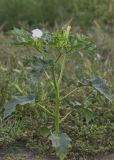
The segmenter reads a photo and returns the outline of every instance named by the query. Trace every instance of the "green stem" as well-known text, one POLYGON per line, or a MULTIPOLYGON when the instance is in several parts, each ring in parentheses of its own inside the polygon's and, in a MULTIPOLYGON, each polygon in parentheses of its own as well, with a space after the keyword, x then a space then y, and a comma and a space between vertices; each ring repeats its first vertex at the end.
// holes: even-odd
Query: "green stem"
POLYGON ((54 66, 51 66, 52 80, 54 85, 55 91, 56 102, 55 111, 54 116, 55 114, 55 133, 58 134, 60 133, 60 102, 61 104, 60 95, 60 85, 62 80, 64 69, 66 58, 66 54, 64 54, 63 61, 61 68, 60 77, 59 75, 59 79, 58 81, 55 74, 55 70, 54 66))
POLYGON ((60 123, 62 123, 72 112, 73 111, 69 111, 61 120, 60 123))
POLYGON ((58 83, 59 88, 62 80, 64 70, 66 59, 66 54, 64 54, 63 61, 62 63, 61 70, 58 82, 58 83))
POLYGON ((59 91, 58 83, 56 77, 54 69, 54 66, 51 66, 52 78, 55 90, 56 102, 55 111, 54 115, 55 113, 55 133, 59 134, 60 130, 60 126, 59 122, 60 118, 60 111, 59 113, 60 108, 60 104, 59 91))
POLYGON ((54 117, 54 114, 51 112, 44 106, 38 103, 39 106, 50 115, 54 117))
POLYGON ((53 88, 53 83, 51 79, 50 78, 50 77, 46 71, 45 70, 45 74, 47 79, 52 86, 53 88))
POLYGON ((55 115, 55 130, 58 135, 60 131, 60 123, 59 125, 60 117, 60 101, 59 94, 59 90, 57 87, 56 96, 56 102, 55 115))
POLYGON ((59 55, 56 60, 55 63, 57 63, 60 58, 62 54, 63 53, 59 52, 59 55))
POLYGON ((61 98, 61 100, 65 99, 66 98, 78 89, 76 87, 75 89, 69 92, 68 94, 61 98))

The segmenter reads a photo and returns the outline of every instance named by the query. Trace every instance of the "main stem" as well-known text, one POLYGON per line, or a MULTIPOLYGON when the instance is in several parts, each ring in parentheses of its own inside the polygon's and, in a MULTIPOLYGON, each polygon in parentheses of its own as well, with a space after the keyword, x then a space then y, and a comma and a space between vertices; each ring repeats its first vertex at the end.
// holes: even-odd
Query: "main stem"
POLYGON ((64 68, 65 63, 66 55, 64 55, 63 61, 60 74, 59 80, 57 80, 55 73, 55 71, 54 66, 51 66, 52 78, 55 90, 55 96, 56 100, 55 113, 54 112, 55 118, 55 133, 58 134, 60 133, 60 100, 61 102, 60 97, 60 86, 63 74, 64 68))
POLYGON ((55 114, 55 131, 58 135, 60 131, 60 122, 59 124, 60 118, 60 100, 59 89, 57 86, 56 97, 56 101, 55 114))
POLYGON ((60 101, 59 92, 59 88, 58 83, 56 78, 54 66, 51 66, 52 78, 54 86, 55 92, 56 103, 54 117, 55 115, 55 131, 58 135, 60 131, 59 119, 60 119, 59 107, 60 109, 60 101))

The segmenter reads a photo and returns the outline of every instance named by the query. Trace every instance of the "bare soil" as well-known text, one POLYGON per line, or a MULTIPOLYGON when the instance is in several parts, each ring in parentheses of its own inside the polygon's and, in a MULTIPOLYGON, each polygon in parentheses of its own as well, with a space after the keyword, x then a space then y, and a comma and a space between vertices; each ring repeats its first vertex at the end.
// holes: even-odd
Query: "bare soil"
MULTIPOLYGON (((7 151, 7 152, 2 149, 0 149, 0 160, 57 160, 55 157, 39 155, 38 153, 32 151, 28 151, 23 148, 19 148, 18 151, 16 148, 16 151, 14 150, 10 152, 11 151, 7 151)), ((89 156, 87 159, 83 159, 83 158, 78 159, 74 157, 73 160, 114 160, 114 153, 110 153, 110 154, 103 155, 101 156, 97 156, 93 158, 89 158, 89 156)))
MULTIPOLYGON (((30 150, 26 148, 26 143, 24 141, 18 140, 16 141, 11 143, 5 147, 1 146, 0 147, 0 160, 57 160, 59 159, 54 156, 45 155, 45 152, 44 155, 35 151, 30 151, 30 150)), ((85 158, 80 157, 80 158, 75 157, 75 154, 74 157, 71 159, 66 159, 69 160, 114 160, 114 152, 110 153, 107 153, 100 155, 89 156, 85 158)))

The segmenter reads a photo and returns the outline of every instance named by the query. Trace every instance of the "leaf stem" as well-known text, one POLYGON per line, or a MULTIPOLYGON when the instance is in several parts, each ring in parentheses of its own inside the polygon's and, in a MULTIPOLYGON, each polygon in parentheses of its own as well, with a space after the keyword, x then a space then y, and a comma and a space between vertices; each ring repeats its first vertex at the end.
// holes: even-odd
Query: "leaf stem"
POLYGON ((61 98, 61 100, 65 99, 66 98, 78 89, 76 87, 75 89, 69 92, 68 94, 61 98))
POLYGON ((51 112, 44 106, 38 103, 39 106, 45 111, 49 114, 54 117, 54 114, 51 112))
POLYGON ((59 55, 56 60, 55 63, 57 63, 60 58, 62 54, 63 53, 59 52, 59 55))
POLYGON ((45 70, 45 74, 47 78, 47 79, 52 86, 53 86, 53 83, 51 79, 50 78, 50 77, 46 71, 45 70))
POLYGON ((73 111, 69 111, 61 120, 60 123, 62 123, 72 112, 73 111))

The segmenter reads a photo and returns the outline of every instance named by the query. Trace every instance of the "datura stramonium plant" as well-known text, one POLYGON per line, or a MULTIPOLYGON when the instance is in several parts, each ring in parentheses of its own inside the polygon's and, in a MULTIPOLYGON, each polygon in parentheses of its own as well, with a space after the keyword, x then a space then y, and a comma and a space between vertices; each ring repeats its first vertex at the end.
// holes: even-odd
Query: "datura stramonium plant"
MULTIPOLYGON (((19 105, 23 105, 31 103, 35 103, 50 116, 52 117, 54 126, 50 128, 44 126, 42 129, 42 133, 46 135, 51 140, 52 144, 55 149, 56 153, 57 156, 62 160, 66 157, 70 147, 71 147, 71 140, 69 136, 65 133, 62 133, 62 132, 61 128, 62 124, 73 111, 73 108, 64 111, 64 116, 62 113, 61 115, 62 106, 61 106, 64 99, 65 99, 74 92, 76 91, 77 87, 75 88, 70 92, 64 96, 61 95, 62 85, 63 76, 65 68, 65 64, 68 62, 66 61, 71 59, 69 55, 74 54, 74 56, 76 56, 75 52, 76 53, 80 51, 86 50, 89 52, 94 52, 95 50, 95 46, 93 42, 87 36, 81 35, 77 33, 76 34, 71 32, 71 27, 69 26, 61 29, 56 32, 42 31, 38 29, 35 29, 30 32, 20 29, 15 28, 13 31, 14 36, 16 39, 16 44, 20 45, 29 46, 33 47, 34 48, 38 51, 38 56, 35 56, 35 62, 39 60, 43 63, 43 67, 42 71, 53 89, 53 93, 55 96, 54 102, 55 105, 52 110, 47 105, 41 104, 36 99, 37 96, 31 95, 21 96, 17 96, 13 98, 10 102, 5 105, 4 118, 6 118, 10 117, 10 115, 16 111, 16 106, 19 105), (60 73, 56 72, 56 68, 59 61, 62 62, 60 66, 59 64, 60 69, 60 73), (52 58, 48 59, 48 55, 50 54, 50 58, 53 51, 55 54, 54 58, 52 55, 52 58), (46 51, 46 53, 43 59, 43 56, 46 51), (40 58, 39 54, 42 54, 40 58), (46 56, 47 54, 47 58, 45 58, 46 56)), ((86 80, 86 83, 82 83, 81 85, 90 85, 100 92, 102 94, 108 99, 111 100, 111 94, 104 92, 108 89, 107 88, 104 81, 99 78, 96 78, 96 79, 89 81, 86 80)), ((82 104, 78 103, 76 104, 80 105, 82 104)), ((34 67, 37 68, 37 66, 34 67)))

